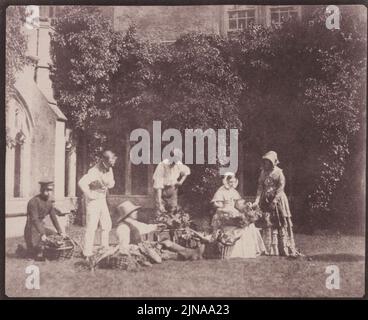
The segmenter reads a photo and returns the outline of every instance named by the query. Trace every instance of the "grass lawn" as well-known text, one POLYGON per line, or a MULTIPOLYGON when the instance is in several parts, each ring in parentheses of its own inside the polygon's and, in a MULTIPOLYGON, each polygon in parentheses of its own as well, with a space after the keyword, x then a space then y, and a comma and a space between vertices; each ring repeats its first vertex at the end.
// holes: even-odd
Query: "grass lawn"
MULTIPOLYGON (((295 260, 281 257, 260 257, 256 259, 245 259, 189 261, 167 261, 149 268, 145 268, 136 273, 123 271, 98 269, 93 273, 76 267, 77 259, 58 262, 36 262, 15 257, 14 253, 18 244, 23 242, 22 238, 6 239, 6 271, 5 290, 8 297, 362 297, 364 293, 365 265, 365 237, 326 235, 317 236, 296 234, 296 241, 299 249, 309 257, 295 260), (26 274, 25 269, 30 263, 40 267, 40 290, 30 290, 25 287, 26 274), (330 265, 338 266, 340 273, 340 290, 328 290, 324 284, 328 275, 325 268, 330 265)), ((74 227, 69 231, 74 235, 80 234, 81 230, 74 227)))

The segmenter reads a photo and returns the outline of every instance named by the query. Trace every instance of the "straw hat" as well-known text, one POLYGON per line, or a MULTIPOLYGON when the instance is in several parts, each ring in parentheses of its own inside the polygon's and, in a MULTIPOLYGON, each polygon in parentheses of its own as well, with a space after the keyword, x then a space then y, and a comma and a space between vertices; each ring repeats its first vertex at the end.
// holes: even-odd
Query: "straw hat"
POLYGON ((141 207, 142 206, 137 206, 130 201, 123 201, 117 208, 118 217, 117 219, 117 223, 119 223, 123 221, 133 213, 140 209, 141 207))

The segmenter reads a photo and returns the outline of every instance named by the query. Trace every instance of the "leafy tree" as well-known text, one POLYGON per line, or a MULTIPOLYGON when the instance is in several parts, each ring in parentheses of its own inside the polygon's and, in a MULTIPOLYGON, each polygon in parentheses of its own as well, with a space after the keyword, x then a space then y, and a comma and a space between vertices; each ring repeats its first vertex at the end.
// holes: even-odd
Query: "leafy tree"
MULTIPOLYGON (((16 77, 19 73, 29 61, 26 56, 27 44, 27 39, 22 29, 25 19, 25 7, 21 6, 9 6, 6 11, 6 58, 5 91, 6 102, 5 100, 6 111, 7 111, 7 107, 15 88, 16 77)), ((12 142, 12 138, 8 136, 8 129, 6 139, 8 144, 12 142)))
POLYGON ((255 25, 232 39, 228 51, 234 59, 234 65, 242 78, 248 85, 241 98, 242 119, 244 123, 244 139, 248 148, 253 147, 260 155, 269 149, 276 149, 283 156, 285 167, 294 168, 293 193, 304 196, 306 206, 302 210, 314 225, 319 221, 326 220, 326 215, 318 215, 330 211, 332 197, 347 165, 346 161, 350 145, 360 128, 360 119, 363 118, 366 62, 364 25, 355 14, 344 13, 344 24, 341 30, 328 30, 325 26, 325 14, 317 10, 311 20, 286 22, 280 27, 267 28, 255 25))
MULTIPOLYGON (((224 39, 214 35, 209 35, 191 33, 180 37, 173 45, 171 57, 167 67, 163 69, 161 80, 162 107, 165 108, 160 113, 166 126, 176 128, 183 132, 186 128, 199 129, 205 130, 210 128, 215 129, 242 129, 242 124, 239 117, 238 101, 243 88, 243 83, 231 67, 223 53, 224 39)), ((185 187, 191 199, 198 199, 194 203, 208 204, 210 199, 220 182, 218 174, 219 163, 215 165, 192 165, 192 173, 185 187)), ((203 212, 207 206, 197 206, 198 210, 203 212)))
POLYGON ((27 62, 26 52, 27 48, 27 39, 25 35, 22 30, 22 27, 25 21, 25 7, 21 6, 9 6, 6 11, 6 92, 6 101, 8 102, 10 96, 13 92, 16 79, 16 74, 21 71, 27 62))
MULTIPOLYGON (((350 160, 349 151, 359 149, 365 97, 366 45, 365 22, 358 19, 355 13, 344 12, 342 29, 329 31, 325 26, 325 14, 318 10, 308 19, 301 21, 287 21, 279 27, 253 26, 227 39, 212 35, 193 33, 182 35, 172 44, 160 44, 142 40, 137 35, 133 26, 125 33, 113 32, 109 24, 94 9, 72 8, 58 22, 53 37, 54 81, 58 102, 75 127, 86 131, 94 138, 89 142, 96 147, 117 142, 113 140, 133 128, 161 120, 164 127, 176 128, 182 131, 186 128, 236 128, 240 129, 246 152, 251 149, 260 155, 270 149, 278 150, 288 179, 288 187, 292 194, 302 195, 305 205, 297 220, 314 223, 327 215, 331 207, 331 202, 350 160)), ((219 183, 218 166, 196 166, 186 185, 186 193, 197 199, 196 203, 207 203, 219 183)))
MULTIPOLYGON (((129 29, 119 42, 119 68, 113 79, 115 113, 117 121, 121 124, 121 119, 128 119, 132 127, 144 124, 151 124, 153 120, 161 120, 164 128, 176 128, 183 133, 186 128, 200 129, 205 130, 209 128, 217 129, 222 128, 226 129, 235 128, 241 129, 241 123, 238 117, 238 100, 242 87, 241 81, 233 72, 220 50, 223 45, 223 39, 216 36, 192 33, 179 37, 175 43, 168 45, 151 43, 137 39, 134 27, 129 29)), ((201 203, 206 203, 209 196, 218 184, 218 165, 200 166, 192 166, 193 173, 188 180, 186 193, 203 200, 201 203)), ((120 129, 113 125, 115 133, 120 129)), ((123 125, 124 131, 128 127, 123 125)))
POLYGON ((110 24, 100 13, 97 8, 81 7, 66 7, 55 25, 55 31, 52 35, 51 50, 54 67, 52 71, 52 77, 55 95, 59 105, 68 118, 72 126, 83 130, 92 128, 102 119, 111 118, 110 106, 111 100, 110 83, 111 77, 118 67, 118 58, 114 33, 110 24))

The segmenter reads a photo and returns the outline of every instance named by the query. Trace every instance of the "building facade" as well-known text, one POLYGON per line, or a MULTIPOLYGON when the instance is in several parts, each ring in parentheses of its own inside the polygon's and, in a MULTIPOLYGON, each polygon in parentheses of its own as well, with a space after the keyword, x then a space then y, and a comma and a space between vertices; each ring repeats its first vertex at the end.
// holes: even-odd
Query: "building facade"
MULTIPOLYGON (((58 107, 53 97, 52 86, 49 76, 49 70, 51 62, 50 55, 50 34, 52 30, 49 17, 44 15, 45 11, 41 9, 39 27, 31 29, 24 27, 23 31, 27 37, 28 50, 27 55, 34 62, 26 66, 22 72, 18 74, 15 86, 15 93, 11 98, 7 107, 6 120, 7 137, 6 156, 6 237, 19 236, 23 234, 26 218, 26 209, 28 200, 39 192, 39 180, 53 180, 55 184, 54 198, 56 207, 64 214, 76 208, 76 156, 75 147, 69 144, 70 130, 66 128, 67 119, 58 107)), ((66 217, 60 217, 61 224, 66 225, 66 217)))
POLYGON ((138 33, 142 38, 165 42, 169 42, 174 41, 182 34, 190 32, 200 32, 225 36, 237 31, 243 30, 252 24, 259 24, 269 26, 272 24, 280 25, 284 19, 293 18, 301 18, 306 9, 304 6, 286 5, 271 6, 247 5, 205 5, 201 6, 129 6, 113 7, 113 11, 108 7, 101 7, 105 14, 112 19, 113 23, 114 29, 120 31, 126 31, 131 24, 135 24, 138 33))

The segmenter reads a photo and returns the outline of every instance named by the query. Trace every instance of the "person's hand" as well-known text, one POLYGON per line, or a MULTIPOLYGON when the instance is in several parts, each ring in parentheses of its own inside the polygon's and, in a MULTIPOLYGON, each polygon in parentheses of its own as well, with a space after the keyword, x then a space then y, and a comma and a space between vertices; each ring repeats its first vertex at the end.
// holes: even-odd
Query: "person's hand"
POLYGON ((275 198, 272 200, 272 206, 275 207, 277 206, 278 200, 279 199, 275 198))
POLYGON ((41 237, 41 239, 44 243, 47 239, 47 237, 44 233, 41 237))
POLYGON ((176 184, 175 182, 174 188, 177 189, 182 186, 182 182, 177 182, 176 184))
POLYGON ((167 228, 166 224, 162 223, 158 223, 157 225, 156 223, 156 230, 160 231, 166 229, 167 228))
POLYGON ((162 203, 161 205, 160 203, 159 207, 159 211, 163 213, 166 212, 165 208, 162 203))
POLYGON ((62 232, 59 233, 59 234, 63 239, 67 238, 67 237, 66 233, 62 232))

